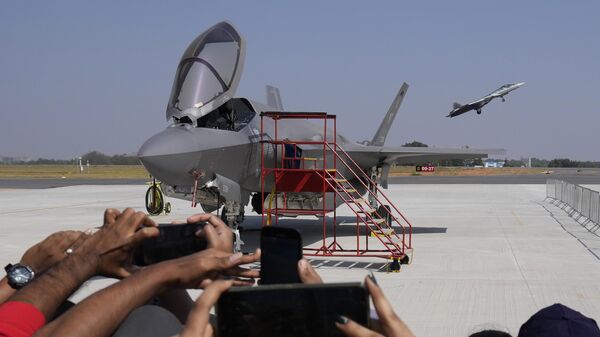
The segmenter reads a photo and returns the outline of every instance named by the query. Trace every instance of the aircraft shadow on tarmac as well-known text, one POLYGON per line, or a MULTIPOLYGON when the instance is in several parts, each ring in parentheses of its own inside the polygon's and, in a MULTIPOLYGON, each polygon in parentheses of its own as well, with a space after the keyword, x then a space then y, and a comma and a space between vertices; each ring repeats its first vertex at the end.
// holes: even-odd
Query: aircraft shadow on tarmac
MULTIPOLYGON (((297 229, 301 233, 304 247, 310 246, 315 247, 322 243, 323 225, 322 219, 279 218, 276 225, 274 217, 272 225, 297 229)), ((387 262, 363 262, 361 258, 356 258, 355 261, 349 261, 353 258, 338 259, 333 258, 317 257, 319 258, 307 258, 315 268, 329 267, 357 269, 380 270, 385 269, 387 262)), ((262 216, 246 216, 242 226, 241 236, 244 243, 242 250, 245 252, 251 252, 260 247, 260 230, 262 226, 262 216)), ((356 218, 351 216, 338 216, 337 219, 339 224, 336 231, 337 237, 347 242, 348 238, 356 236, 356 218)), ((447 227, 412 227, 412 234, 442 234, 447 232, 447 227)), ((333 217, 327 217, 327 222, 328 226, 327 231, 328 235, 327 244, 331 243, 332 239, 332 229, 333 217)), ((363 239, 365 234, 365 229, 361 227, 360 232, 363 239)))

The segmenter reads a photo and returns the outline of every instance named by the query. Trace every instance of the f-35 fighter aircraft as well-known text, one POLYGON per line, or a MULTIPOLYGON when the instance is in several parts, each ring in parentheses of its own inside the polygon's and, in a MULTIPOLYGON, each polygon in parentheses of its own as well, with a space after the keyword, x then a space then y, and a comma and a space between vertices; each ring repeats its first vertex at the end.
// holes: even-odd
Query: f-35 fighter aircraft
POLYGON ((488 95, 480 99, 470 103, 463 105, 459 103, 453 103, 453 110, 445 117, 455 117, 471 110, 475 110, 478 114, 482 114, 482 108, 495 98, 500 97, 504 103, 504 96, 510 92, 520 87, 526 83, 521 81, 520 83, 510 84, 506 84, 502 86, 488 95))
MULTIPOLYGON (((236 226, 243 221, 244 207, 251 199, 255 211, 261 214, 265 201, 261 199, 261 172, 260 113, 283 109, 278 89, 271 87, 267 89, 268 102, 273 106, 267 106, 247 99, 233 97, 242 73, 246 45, 240 33, 228 22, 221 22, 210 28, 192 41, 179 62, 166 111, 166 117, 169 124, 166 129, 147 140, 139 150, 138 157, 147 170, 157 179, 161 181, 166 195, 199 203, 205 212, 211 212, 223 206, 222 214, 229 225, 236 226)), ((427 148, 384 146, 385 139, 409 85, 404 83, 372 140, 363 144, 351 141, 337 132, 337 142, 365 172, 378 172, 378 183, 386 189, 390 165, 397 163, 429 162, 433 160, 479 158, 486 157, 492 150, 427 148)), ((323 139, 323 128, 306 120, 295 120, 292 125, 278 127, 278 138, 302 141, 323 139)), ((322 205, 322 193, 298 192, 286 198, 290 203, 286 208, 291 212, 322 205)), ((303 156, 318 157, 323 151, 306 146, 303 150, 303 156)), ((367 193, 362 183, 358 181, 348 181, 361 193, 367 193)), ((263 137, 268 138, 274 135, 273 126, 267 125, 263 132, 263 137)), ((275 150, 266 152, 264 160, 274 162, 275 150)), ((326 205, 334 205, 331 200, 326 205)), ((267 182, 266 190, 271 189, 267 182)))

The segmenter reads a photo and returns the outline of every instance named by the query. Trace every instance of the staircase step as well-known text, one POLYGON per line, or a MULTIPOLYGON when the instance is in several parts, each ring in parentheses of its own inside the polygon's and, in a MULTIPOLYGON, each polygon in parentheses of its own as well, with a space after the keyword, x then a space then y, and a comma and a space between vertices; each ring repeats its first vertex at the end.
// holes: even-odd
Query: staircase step
POLYGON ((353 193, 357 192, 356 189, 341 189, 338 191, 344 191, 348 193, 353 193))
POLYGON ((334 180, 339 183, 349 182, 348 181, 347 179, 331 178, 325 178, 329 180, 334 180))
POLYGON ((371 223, 380 224, 385 223, 385 219, 374 218, 370 219, 368 218, 364 218, 364 219, 366 222, 371 223))
POLYGON ((314 161, 323 160, 320 158, 306 157, 302 157, 303 160, 312 161, 314 161))
POLYGON ((391 234, 395 232, 394 229, 393 229, 389 228, 391 229, 373 230, 370 233, 371 238, 372 237, 379 236, 386 236, 391 234))
POLYGON ((371 214, 376 212, 376 209, 370 208, 366 208, 368 209, 362 210, 357 211, 357 213, 361 214, 363 213, 367 214, 371 214))

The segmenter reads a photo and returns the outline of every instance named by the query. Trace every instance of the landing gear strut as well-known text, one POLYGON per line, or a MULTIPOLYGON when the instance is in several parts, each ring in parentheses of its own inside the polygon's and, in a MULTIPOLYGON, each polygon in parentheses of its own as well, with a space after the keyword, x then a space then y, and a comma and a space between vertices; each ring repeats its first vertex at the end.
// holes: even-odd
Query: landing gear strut
POLYGON ((159 215, 163 213, 168 214, 171 212, 171 206, 170 202, 165 202, 165 198, 161 182, 155 180, 154 178, 146 193, 145 200, 145 205, 147 212, 151 215, 159 215))
POLYGON ((480 115, 482 112, 482 110, 481 109, 477 109, 476 112, 476 113, 480 115))
POLYGON ((241 247, 244 243, 241 239, 239 226, 244 220, 244 211, 240 204, 236 203, 235 201, 227 200, 223 208, 221 215, 221 219, 232 229, 234 236, 234 252, 241 252, 241 247))

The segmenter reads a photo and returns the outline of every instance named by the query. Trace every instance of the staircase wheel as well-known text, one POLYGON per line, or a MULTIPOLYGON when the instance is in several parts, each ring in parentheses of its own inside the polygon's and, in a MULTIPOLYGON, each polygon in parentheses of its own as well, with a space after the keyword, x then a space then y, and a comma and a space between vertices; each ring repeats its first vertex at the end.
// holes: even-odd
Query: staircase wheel
POLYGON ((171 203, 169 202, 168 201, 165 205, 165 214, 169 214, 171 211, 171 203))
POLYGON ((388 265, 388 271, 391 272, 399 272, 401 267, 399 262, 397 258, 394 258, 388 265))
POLYGON ((377 208, 377 212, 381 218, 385 220, 386 224, 391 227, 392 226, 392 222, 391 207, 388 205, 380 205, 378 209, 377 208))
POLYGON ((164 208, 164 202, 163 193, 157 185, 153 184, 148 189, 146 193, 145 204, 147 212, 151 215, 157 215, 161 214, 164 208))
POLYGON ((408 255, 404 255, 400 260, 400 264, 409 264, 410 260, 409 256, 408 255))

